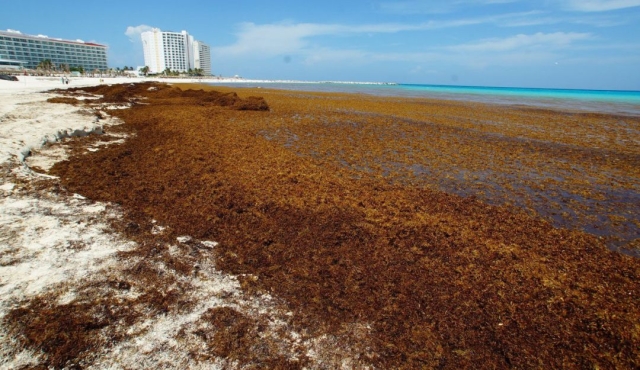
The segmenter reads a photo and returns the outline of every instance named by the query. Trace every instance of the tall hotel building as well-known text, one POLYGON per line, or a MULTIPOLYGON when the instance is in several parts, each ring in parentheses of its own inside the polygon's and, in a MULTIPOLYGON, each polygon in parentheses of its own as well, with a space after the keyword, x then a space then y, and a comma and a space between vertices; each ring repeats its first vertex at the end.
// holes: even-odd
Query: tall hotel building
POLYGON ((211 75, 211 66, 210 47, 206 44, 200 41, 194 41, 194 67, 202 70, 204 75, 207 76, 211 75))
POLYGON ((107 46, 94 43, 85 42, 81 40, 71 41, 39 35, 35 36, 23 34, 18 31, 9 30, 0 32, 0 66, 17 69, 21 67, 29 69, 35 69, 41 61, 49 59, 56 68, 65 63, 68 67, 81 67, 88 72, 96 70, 104 71, 108 69, 106 52, 107 46))
POLYGON ((186 72, 190 69, 198 68, 203 70, 204 75, 210 75, 211 69, 210 51, 209 46, 199 41, 195 41, 194 38, 185 31, 178 32, 165 32, 155 28, 150 31, 144 32, 141 35, 143 46, 145 65, 149 67, 149 73, 161 73, 167 68, 173 71, 186 72))

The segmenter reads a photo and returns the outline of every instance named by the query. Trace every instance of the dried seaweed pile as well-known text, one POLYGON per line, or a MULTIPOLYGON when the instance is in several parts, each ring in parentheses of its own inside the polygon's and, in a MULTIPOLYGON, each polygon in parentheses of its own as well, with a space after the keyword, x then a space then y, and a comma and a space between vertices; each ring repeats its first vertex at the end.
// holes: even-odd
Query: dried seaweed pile
MULTIPOLYGON (((476 199, 438 191, 448 169, 465 165, 478 171, 503 167, 500 177, 517 167, 547 173, 550 183, 569 176, 580 167, 608 170, 620 189, 633 189, 639 152, 614 139, 607 147, 610 157, 599 157, 598 138, 579 136, 598 120, 613 120, 617 118, 448 103, 339 95, 260 91, 270 104, 259 98, 241 99, 236 95, 144 84, 131 87, 102 87, 83 90, 103 95, 103 101, 136 103, 131 109, 112 112, 126 122, 123 129, 134 133, 126 143, 96 152, 77 151, 75 158, 52 169, 68 190, 94 199, 121 204, 128 213, 123 230, 146 245, 164 242, 151 234, 152 220, 168 226, 167 241, 181 234, 220 242, 215 251, 217 268, 243 276, 242 285, 246 292, 271 292, 291 307, 296 325, 315 336, 325 334, 353 342, 362 363, 382 368, 540 367, 549 368, 574 367, 629 368, 640 367, 640 260, 609 251, 601 238, 576 230, 560 229, 515 207, 489 205, 476 199), (545 158, 558 158, 568 167, 541 167, 545 158), (538 123, 518 126, 525 114, 538 123)), ((220 333, 241 330, 232 323, 235 313, 221 312, 210 316, 220 333)), ((217 355, 235 356, 248 350, 240 342, 214 347, 217 355)), ((173 266, 187 277, 195 268, 176 259, 173 266)), ((606 181, 608 175, 588 179, 572 174, 578 192, 583 181, 606 181)), ((483 178, 470 179, 482 191, 483 178)), ((218 333, 201 333, 213 341, 218 333)), ((513 190, 512 204, 522 196, 513 190)), ((495 181, 502 189, 511 183, 495 181)))

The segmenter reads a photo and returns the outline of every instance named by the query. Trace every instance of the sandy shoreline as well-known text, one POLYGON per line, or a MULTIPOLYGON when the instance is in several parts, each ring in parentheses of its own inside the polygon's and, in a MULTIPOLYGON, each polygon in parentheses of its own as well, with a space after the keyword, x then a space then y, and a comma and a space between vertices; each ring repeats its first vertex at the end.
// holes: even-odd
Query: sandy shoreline
MULTIPOLYGON (((58 367, 81 359, 84 366, 99 368, 220 368, 250 365, 320 368, 361 368, 449 363, 449 367, 483 361, 499 366, 532 364, 536 357, 583 364, 612 365, 603 347, 590 347, 591 357, 583 357, 572 348, 556 353, 547 345, 564 330, 576 338, 602 340, 600 334, 583 329, 566 311, 595 322, 598 317, 620 343, 619 363, 632 364, 638 331, 627 323, 640 314, 633 290, 640 270, 636 261, 604 250, 604 242, 587 235, 554 229, 543 223, 452 196, 431 194, 434 189, 469 197, 483 194, 500 205, 507 189, 523 196, 510 198, 515 207, 551 208, 563 198, 542 200, 535 197, 551 188, 560 198, 562 186, 578 195, 593 188, 563 180, 584 175, 608 197, 606 182, 635 191, 637 174, 624 169, 638 153, 637 120, 620 124, 614 116, 607 136, 586 137, 583 133, 602 133, 597 125, 611 117, 582 115, 559 118, 558 113, 539 110, 502 110, 477 104, 472 116, 447 102, 426 103, 413 100, 382 104, 380 99, 258 90, 246 92, 265 97, 271 112, 234 112, 170 94, 154 103, 145 114, 118 110, 117 102, 90 107, 45 102, 54 95, 35 92, 63 87, 59 80, 35 79, 15 83, 0 81, 0 139, 2 170, 0 228, 0 339, 0 365, 13 369, 39 364, 58 367), (37 351, 62 338, 29 336, 42 329, 74 335, 77 345, 58 357, 37 351), (64 168, 63 184, 45 174, 54 162, 67 158, 64 148, 85 161, 64 168), (49 144, 76 133, 97 132, 106 131, 79 145, 49 144), (313 240, 336 244, 334 250, 290 252, 290 245, 314 246, 313 240), (101 177, 100 170, 130 174, 117 178, 129 198, 118 198, 109 176, 101 177), (549 174, 544 181, 518 173, 517 167, 541 168, 549 174), (177 217, 176 210, 153 199, 157 195, 172 203, 194 202, 177 217), (530 333, 541 353, 518 353, 518 348, 528 348, 521 335, 530 333), (201 218, 216 214, 219 229, 203 232, 201 218), (231 208, 219 209, 204 200, 217 192, 231 208), (488 152, 497 153, 492 165, 514 173, 512 181, 487 164, 488 152), (177 171, 191 186, 183 186, 180 179, 145 181, 177 171), (90 200, 72 193, 95 180, 90 200), (166 134, 181 124, 187 145, 166 134), (129 117, 136 130, 122 129, 113 116, 129 117), (408 184, 389 187, 372 176, 376 174, 408 184), (474 291, 473 277, 486 282, 484 298, 474 291), (353 254, 355 237, 374 250, 353 254), (374 313, 349 300, 352 295, 373 307, 383 304, 374 313), (454 309, 461 323, 434 313, 454 309), (397 158, 397 148, 410 147, 414 157, 397 158), (506 217, 506 230, 484 216, 506 217), (593 160, 607 144, 611 159, 593 160), (494 313, 480 308, 487 305, 507 316, 498 322, 494 313), (546 326, 549 319, 560 320, 558 334, 546 326), (86 336, 86 325, 99 327, 98 336, 86 336), (461 274, 447 279, 443 264, 461 274), (413 332, 397 327, 396 322, 412 323, 413 332), (288 292, 280 289, 293 281, 300 286, 288 292), (133 153, 139 162, 117 162, 133 153), (444 176, 452 168, 461 169, 456 178, 444 176), (583 158, 591 167, 580 168, 574 158, 583 158), (207 119, 216 123, 216 135, 210 134, 207 119), (416 293, 419 286, 430 291, 430 298, 416 293), (240 332, 252 333, 262 339, 254 342, 240 332), (144 208, 144 218, 126 213, 144 208), (443 248, 424 249, 437 239, 443 248), (62 325, 61 313, 76 320, 62 325), (412 167, 387 165, 408 160, 412 167), (530 123, 522 120, 525 113, 537 118, 530 123), (414 193, 413 185, 433 190, 414 193), (324 167, 345 173, 337 178, 324 167), (361 295, 365 288, 382 295, 361 295), (181 194, 167 193, 169 183, 181 194), (540 235, 526 229, 533 226, 541 228, 540 235), (148 130, 144 121, 160 122, 148 130), (263 205, 250 198, 256 191, 263 205), (360 181, 348 179, 360 170, 360 181), (620 307, 598 306, 615 301, 620 307), (287 153, 292 148, 305 160, 287 153), (452 144, 460 154, 446 151, 452 144), (122 230, 112 228, 124 219, 122 230), (627 318, 613 318, 622 310, 627 318), (466 215, 471 209, 483 216, 466 215), (78 182, 86 174, 95 178, 78 182), (529 188, 514 190, 515 183, 529 188), (317 199, 306 195, 317 191, 317 199)), ((571 212, 588 220, 592 208, 569 204, 554 213, 571 212)), ((100 85, 99 79, 72 80, 68 87, 100 85)), ((627 213, 629 204, 611 203, 627 213)), ((624 226, 625 217, 612 220, 624 226)), ((126 84, 141 80, 119 79, 126 84)), ((583 193, 586 198, 602 195, 583 193)))
MULTIPOLYGON (((268 323, 270 329, 264 334, 277 338, 288 350, 309 352, 311 357, 322 356, 325 351, 345 352, 322 338, 301 340, 295 332, 282 329, 288 319, 286 310, 279 307, 268 295, 248 296, 242 294, 236 277, 220 273, 206 257, 199 259, 200 275, 188 281, 174 281, 168 273, 166 286, 151 285, 147 288, 132 288, 121 281, 129 269, 140 263, 140 258, 121 259, 117 253, 139 249, 138 244, 112 229, 111 223, 123 217, 119 207, 109 203, 90 201, 80 195, 61 191, 56 181, 44 173, 56 162, 67 158, 69 148, 62 141, 68 137, 98 132, 120 123, 108 116, 106 106, 100 121, 95 120, 94 110, 45 102, 58 94, 42 92, 52 89, 100 85, 100 79, 72 79, 70 85, 64 87, 57 78, 30 78, 17 83, 0 81, 0 165, 2 172, 0 179, 0 296, 0 368, 17 369, 39 365, 64 367, 89 345, 95 352, 83 361, 83 366, 94 368, 197 368, 210 369, 234 367, 236 360, 203 353, 195 362, 192 353, 203 345, 199 337, 184 337, 180 331, 191 326, 201 316, 216 307, 231 307, 268 323), (113 330, 121 338, 117 346, 100 344, 101 339, 93 339, 90 344, 78 337, 56 349, 61 354, 55 359, 25 344, 16 333, 15 320, 6 316, 34 304, 41 310, 57 304, 61 315, 101 316, 106 300, 114 305, 125 304, 128 316, 137 316, 136 323, 123 324, 113 330), (152 294, 171 294, 176 288, 202 303, 171 315, 157 313, 157 308, 135 303, 137 297, 152 294)), ((166 246, 168 253, 178 256, 189 251, 195 243, 208 252, 218 243, 211 241, 197 241, 185 236, 166 246)), ((47 326, 47 320, 55 321, 56 313, 46 311, 43 322, 32 322, 37 332, 60 331, 60 336, 73 327, 47 326)), ((95 143, 89 150, 95 150, 121 142, 124 136, 112 133, 108 141, 95 143)), ((55 336, 37 344, 48 348, 60 339, 55 336)), ((132 83, 131 79, 112 79, 104 83, 132 83)), ((162 261, 151 262, 154 269, 165 271, 162 261)), ((155 233, 162 234, 163 225, 155 225, 155 233)))

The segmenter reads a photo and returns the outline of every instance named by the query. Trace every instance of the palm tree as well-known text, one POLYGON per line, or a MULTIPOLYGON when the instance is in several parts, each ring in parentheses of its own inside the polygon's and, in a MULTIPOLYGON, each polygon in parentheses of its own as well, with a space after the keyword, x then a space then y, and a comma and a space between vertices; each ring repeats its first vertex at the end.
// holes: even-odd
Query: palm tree
POLYGON ((81 66, 73 66, 75 67, 70 67, 68 70, 71 72, 77 72, 84 76, 85 73, 84 68, 81 66))
POLYGON ((140 69, 140 73, 141 71, 146 77, 149 71, 149 67, 148 66, 144 66, 144 67, 140 69))
POLYGON ((48 74, 50 73, 50 72, 53 68, 53 64, 50 59, 44 59, 38 64, 37 69, 38 69, 42 70, 48 74))

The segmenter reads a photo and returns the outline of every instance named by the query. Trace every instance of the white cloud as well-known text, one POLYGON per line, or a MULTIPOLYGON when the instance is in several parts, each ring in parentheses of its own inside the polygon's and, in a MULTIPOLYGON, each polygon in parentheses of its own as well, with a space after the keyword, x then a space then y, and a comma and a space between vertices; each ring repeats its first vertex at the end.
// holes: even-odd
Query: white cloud
POLYGON ((332 27, 327 25, 309 24, 277 24, 257 25, 253 23, 241 23, 236 35, 237 39, 236 43, 225 47, 214 48, 214 53, 229 55, 256 54, 266 57, 283 54, 293 53, 307 46, 308 42, 306 38, 316 35, 327 34, 332 27))
POLYGON ((433 2, 429 3, 421 1, 403 1, 401 2, 384 2, 379 5, 381 11, 386 13, 397 14, 433 14, 448 13, 454 10, 453 2, 433 2))
POLYGON ((424 63, 441 60, 447 55, 439 52, 371 52, 360 50, 340 50, 324 48, 316 50, 309 50, 308 55, 305 61, 309 64, 316 63, 339 62, 348 61, 351 65, 358 64, 364 64, 372 62, 401 62, 424 63))
POLYGON ((567 33, 563 32, 549 33, 539 33, 530 35, 520 34, 508 38, 483 40, 476 43, 462 44, 449 47, 448 49, 453 51, 468 52, 502 52, 525 49, 537 49, 542 50, 555 49, 560 47, 564 47, 576 41, 591 39, 590 33, 567 33))
POLYGON ((382 2, 379 4, 379 8, 382 12, 396 14, 437 14, 450 13, 464 7, 511 3, 519 1, 520 0, 433 0, 429 1, 419 0, 412 0, 408 1, 402 1, 382 2))
POLYGON ((640 0, 567 0, 567 5, 569 9, 584 12, 598 12, 614 10, 640 6, 640 0))
MULTIPOLYGON (((426 64, 431 65, 440 65, 444 63, 449 66, 455 65, 481 69, 490 66, 516 66, 539 65, 562 57, 562 51, 542 48, 536 49, 519 48, 505 49, 498 52, 494 50, 455 50, 448 48, 440 48, 429 51, 417 52, 370 52, 359 50, 343 50, 327 49, 309 50, 305 60, 306 64, 348 63, 350 67, 372 63, 382 62, 426 64)), ((413 69, 414 74, 420 69, 413 69)))
POLYGON ((619 17, 612 17, 609 15, 600 14, 586 15, 582 14, 578 15, 566 16, 548 15, 542 12, 532 12, 529 14, 522 14, 522 16, 514 16, 506 19, 498 25, 504 27, 523 27, 556 24, 576 24, 597 27, 613 27, 626 24, 628 21, 619 17))
POLYGON ((640 55, 621 56, 619 55, 607 55, 597 58, 578 57, 568 58, 564 60, 565 63, 578 64, 584 64, 602 66, 604 65, 609 66, 619 66, 629 65, 636 66, 640 64, 640 55))
POLYGON ((214 53, 230 55, 251 54, 256 54, 267 57, 271 56, 301 52, 310 45, 310 38, 317 36, 380 33, 393 33, 405 31, 419 30, 429 28, 429 24, 408 25, 398 24, 380 24, 353 26, 334 24, 294 23, 282 23, 259 25, 252 23, 241 23, 237 35, 237 42, 231 45, 215 48, 214 53))
POLYGON ((533 16, 535 12, 515 14, 490 16, 483 18, 419 23, 415 24, 379 24, 357 25, 299 23, 282 23, 261 25, 252 23, 242 23, 238 29, 236 42, 230 45, 212 49, 213 56, 219 60, 227 60, 237 58, 260 60, 285 56, 294 56, 308 66, 347 63, 351 68, 372 63, 411 63, 418 65, 443 63, 478 68, 489 66, 538 65, 563 57, 571 50, 575 51, 581 47, 592 47, 592 43, 587 44, 583 42, 598 39, 590 33, 567 32, 520 34, 502 38, 485 39, 451 46, 425 46, 419 49, 402 52, 394 52, 361 48, 362 44, 357 43, 358 47, 347 46, 340 48, 330 47, 329 42, 319 36, 340 36, 342 45, 345 37, 370 34, 410 32, 465 26, 473 24, 492 23, 499 25, 502 20, 507 18, 533 16))
POLYGON ((140 40, 140 34, 144 32, 149 31, 153 29, 153 27, 146 25, 142 24, 144 25, 132 26, 128 26, 125 32, 125 35, 128 36, 131 42, 139 42, 140 40))
MULTIPOLYGON (((380 2, 378 6, 381 12, 396 14, 438 14, 451 13, 461 9, 477 6, 487 6, 519 2, 521 0, 432 0, 428 1, 420 0, 407 0, 403 1, 388 1, 380 2)), ((640 0, 560 0, 559 2, 564 4, 567 9, 584 12, 600 12, 640 6, 640 0)))
POLYGON ((560 59, 564 59, 567 55, 581 47, 578 42, 595 39, 590 33, 561 32, 551 33, 538 33, 533 34, 520 34, 508 37, 480 40, 476 42, 456 45, 442 48, 442 56, 453 63, 477 69, 481 69, 491 66, 538 66, 547 64, 560 59))
POLYGON ((236 33, 237 39, 235 43, 227 46, 213 48, 212 52, 217 55, 258 55, 262 57, 271 57, 284 54, 304 53, 309 47, 320 48, 316 45, 312 45, 312 38, 319 36, 344 36, 362 34, 371 34, 409 32, 458 27, 489 23, 500 24, 512 18, 532 16, 539 13, 532 10, 532 12, 514 13, 477 18, 461 19, 442 21, 433 21, 411 24, 389 23, 354 25, 307 23, 277 23, 267 24, 241 23, 236 33))
POLYGON ((231 45, 212 49, 215 55, 228 57, 229 56, 250 55, 265 58, 283 55, 299 54, 305 56, 305 62, 310 64, 314 63, 371 58, 375 54, 366 51, 349 49, 341 50, 328 48, 313 42, 313 38, 318 36, 370 34, 385 33, 393 33, 409 31, 416 31, 440 27, 442 26, 430 23, 418 24, 376 24, 352 26, 336 24, 286 23, 259 25, 252 23, 242 23, 237 34, 237 41, 231 45))
POLYGON ((353 63, 357 61, 365 61, 370 60, 371 54, 361 50, 340 50, 334 49, 323 48, 319 49, 308 50, 304 62, 307 64, 316 64, 337 63, 345 61, 350 61, 353 63))

